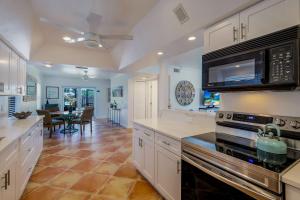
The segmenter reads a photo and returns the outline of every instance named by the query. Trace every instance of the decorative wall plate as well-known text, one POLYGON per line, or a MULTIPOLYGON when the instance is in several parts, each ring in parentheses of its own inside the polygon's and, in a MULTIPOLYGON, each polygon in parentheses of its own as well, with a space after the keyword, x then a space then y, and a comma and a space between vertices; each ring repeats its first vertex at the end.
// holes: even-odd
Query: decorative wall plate
POLYGON ((192 83, 184 80, 179 82, 176 87, 175 92, 176 99, 179 104, 184 106, 188 105, 192 103, 195 97, 195 89, 192 83))

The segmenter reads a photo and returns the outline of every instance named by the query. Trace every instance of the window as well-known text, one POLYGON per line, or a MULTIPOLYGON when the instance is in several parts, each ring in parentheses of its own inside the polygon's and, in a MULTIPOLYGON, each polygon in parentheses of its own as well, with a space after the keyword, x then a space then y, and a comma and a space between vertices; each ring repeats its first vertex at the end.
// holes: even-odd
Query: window
POLYGON ((16 109, 16 97, 12 96, 14 97, 8 97, 8 117, 12 117, 12 114, 15 113, 16 109))

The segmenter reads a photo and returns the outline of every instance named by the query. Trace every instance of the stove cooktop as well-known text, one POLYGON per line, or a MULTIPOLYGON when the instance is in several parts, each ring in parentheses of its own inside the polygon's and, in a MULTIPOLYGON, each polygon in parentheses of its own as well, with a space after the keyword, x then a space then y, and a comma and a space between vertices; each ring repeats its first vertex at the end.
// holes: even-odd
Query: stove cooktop
POLYGON ((185 141, 194 145, 197 145, 203 148, 209 149, 211 151, 216 151, 223 154, 234 157, 247 162, 250 164, 257 165, 277 173, 279 173, 283 171, 292 164, 298 159, 300 158, 300 154, 299 151, 294 151, 288 148, 287 161, 283 165, 277 166, 273 166, 258 160, 257 155, 256 145, 256 141, 246 138, 236 136, 227 134, 214 132, 202 134, 195 136, 189 137, 184 139, 185 141))

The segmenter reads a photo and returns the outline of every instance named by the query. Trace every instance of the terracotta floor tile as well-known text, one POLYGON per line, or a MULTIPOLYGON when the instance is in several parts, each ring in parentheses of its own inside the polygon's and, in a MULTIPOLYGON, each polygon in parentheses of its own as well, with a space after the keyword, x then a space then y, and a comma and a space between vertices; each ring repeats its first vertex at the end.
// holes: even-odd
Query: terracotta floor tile
POLYGON ((87 200, 89 199, 91 195, 89 194, 77 192, 71 191, 72 192, 67 192, 65 193, 56 200, 87 200))
POLYGON ((56 147, 54 147, 46 149, 43 150, 43 154, 54 154, 64 149, 66 147, 60 146, 56 147))
POLYGON ((79 150, 80 149, 66 148, 56 153, 59 155, 69 156, 74 154, 78 152, 79 150))
POLYGON ((75 184, 82 176, 82 174, 77 172, 67 171, 56 177, 50 182, 50 184, 57 187, 68 188, 69 188, 75 184))
POLYGON ((112 162, 115 163, 122 163, 126 161, 130 154, 128 153, 117 152, 115 153, 111 156, 106 159, 106 161, 112 162))
POLYGON ((116 199, 125 198, 128 196, 135 182, 134 180, 130 179, 113 177, 113 178, 109 180, 107 184, 105 185, 104 189, 99 192, 99 194, 106 196, 108 196, 116 199))
POLYGON ((123 165, 119 168, 119 170, 113 175, 119 177, 123 177, 135 179, 139 177, 139 174, 135 167, 130 163, 127 163, 123 165))
POLYGON ((117 198, 102 195, 97 195, 93 196, 90 200, 127 200, 127 198, 121 198, 115 199, 117 198))
POLYGON ((33 175, 41 171, 46 168, 48 167, 44 166, 36 165, 32 173, 32 175, 33 175))
POLYGON ((103 187, 108 178, 109 177, 105 175, 95 174, 88 174, 84 176, 70 189, 75 190, 87 192, 91 192, 89 193, 95 192, 103 187))
POLYGON ((138 181, 135 185, 132 192, 131 193, 128 199, 131 200, 158 200, 162 198, 160 196, 150 184, 146 182, 138 181))
POLYGON ((84 160, 83 160, 77 164, 73 167, 70 169, 73 170, 77 171, 86 172, 91 171, 93 169, 102 162, 100 160, 90 159, 86 159, 84 160))
POLYGON ((119 166, 118 164, 108 162, 104 162, 102 163, 93 170, 97 173, 108 175, 112 175, 118 170, 119 166))
POLYGON ((42 165, 47 166, 54 164, 59 161, 63 159, 64 159, 64 157, 55 155, 52 155, 48 156, 44 158, 39 159, 38 164, 38 165, 42 165))
POLYGON ((61 190, 47 186, 43 186, 31 192, 27 195, 26 195, 21 199, 24 200, 53 200, 58 198, 63 192, 63 190, 61 190))
POLYGON ((26 195, 36 189, 42 186, 41 185, 41 184, 36 183, 32 182, 29 181, 27 185, 26 186, 25 190, 24 190, 23 194, 26 195))
POLYGON ((43 183, 48 181, 55 177, 59 174, 61 174, 64 170, 61 168, 48 167, 44 169, 37 173, 32 176, 30 180, 33 182, 39 183, 43 183))
POLYGON ((64 159, 52 165, 52 166, 64 168, 70 168, 74 166, 80 162, 81 160, 82 162, 82 159, 76 158, 64 158, 64 159))
POLYGON ((71 156, 75 157, 86 158, 92 154, 93 152, 94 151, 86 150, 81 150, 77 151, 77 152, 72 154, 71 156))
POLYGON ((114 153, 108 152, 96 152, 98 151, 95 152, 92 154, 91 155, 89 158, 93 159, 104 160, 113 154, 114 153))

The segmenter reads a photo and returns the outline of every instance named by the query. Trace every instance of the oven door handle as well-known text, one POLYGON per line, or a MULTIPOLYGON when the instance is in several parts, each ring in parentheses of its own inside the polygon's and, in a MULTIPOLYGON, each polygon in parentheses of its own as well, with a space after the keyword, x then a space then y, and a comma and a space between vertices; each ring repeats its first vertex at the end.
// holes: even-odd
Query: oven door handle
POLYGON ((256 199, 261 200, 282 200, 282 196, 277 196, 252 184, 219 168, 199 159, 192 157, 183 152, 182 156, 182 160, 183 160, 197 168, 207 174, 231 186, 239 190, 256 199))

